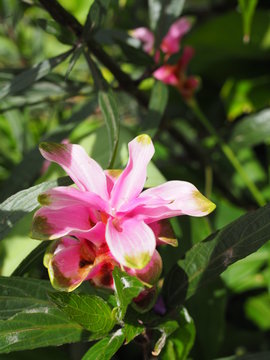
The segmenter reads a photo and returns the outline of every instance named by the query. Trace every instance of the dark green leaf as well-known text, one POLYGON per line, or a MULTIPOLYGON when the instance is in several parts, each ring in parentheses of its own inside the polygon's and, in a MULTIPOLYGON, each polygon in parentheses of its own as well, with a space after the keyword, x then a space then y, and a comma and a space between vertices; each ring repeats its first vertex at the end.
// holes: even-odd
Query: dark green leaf
POLYGON ((159 125, 167 105, 168 99, 168 89, 166 85, 160 81, 156 81, 152 89, 149 104, 149 110, 144 121, 143 126, 143 132, 149 134, 152 138, 156 133, 159 127, 159 125))
POLYGON ((37 200, 37 196, 42 192, 50 188, 58 186, 70 185, 72 182, 69 177, 64 177, 56 180, 45 182, 25 190, 20 191, 3 202, 0 206, 0 215, 1 219, 0 226, 0 240, 5 237, 8 232, 13 228, 16 222, 39 206, 39 204, 37 200))
POLYGON ((226 326, 225 320, 227 303, 227 292, 221 279, 217 279, 203 288, 194 296, 188 301, 187 306, 190 314, 194 320, 196 327, 196 344, 193 353, 194 358, 214 359, 219 352, 219 350, 223 343, 226 326), (213 337, 215 340, 213 343, 213 337))
POLYGON ((13 351, 38 348, 38 347, 53 346, 57 346, 66 343, 81 341, 85 335, 82 327, 76 323, 70 322, 64 314, 60 310, 53 308, 44 308, 39 310, 30 312, 27 311, 18 313, 7 320, 0 320, 0 353, 6 353, 13 351))
POLYGON ((119 137, 119 117, 117 105, 112 91, 106 81, 103 77, 99 69, 96 64, 91 58, 88 53, 84 53, 85 57, 87 61, 89 67, 92 73, 96 88, 97 87, 99 104, 102 112, 107 129, 109 141, 109 148, 110 150, 108 162, 108 168, 113 167, 113 165, 116 154, 119 137))
POLYGON ((90 338, 90 334, 85 332, 82 327, 75 323, 68 320, 65 314, 54 307, 52 303, 48 300, 47 291, 52 289, 48 281, 25 278, 9 277, 0 277, 0 353, 6 353, 11 351, 37 348, 39 347, 59 345, 70 342, 74 342, 90 338))
POLYGON ((243 147, 248 147, 256 145, 261 143, 268 142, 270 138, 270 109, 266 109, 257 113, 249 115, 242 119, 235 125, 231 134, 230 144, 234 147, 242 148, 243 147))
POLYGON ((137 297, 144 288, 143 284, 135 277, 133 277, 123 272, 116 266, 113 271, 113 275, 115 287, 115 294, 119 310, 118 313, 119 320, 123 319, 125 315, 128 306, 133 298, 137 297))
POLYGON ((0 99, 2 99, 7 96, 13 95, 20 91, 24 90, 35 82, 47 75, 53 69, 62 62, 71 54, 73 50, 70 50, 66 52, 53 58, 48 59, 34 66, 30 69, 23 72, 17 76, 8 84, 1 90, 0 99))
POLYGON ((110 150, 109 164, 108 166, 109 168, 113 166, 114 161, 116 153, 119 137, 119 116, 116 102, 113 95, 111 91, 108 92, 100 91, 98 96, 99 100, 99 104, 106 124, 109 138, 110 150))
POLYGON ((29 278, 27 279, 15 277, 0 277, 0 318, 1 320, 9 318, 19 312, 26 311, 30 312, 35 312, 39 309, 43 310, 45 313, 45 309, 52 307, 49 302, 47 296, 47 291, 52 289, 49 282, 40 280, 32 279, 29 278))
POLYGON ((201 287, 219 275, 231 264, 245 257, 258 249, 270 239, 270 204, 253 212, 248 213, 210 236, 208 238, 192 247, 186 254, 184 259, 179 261, 172 269, 166 278, 163 290, 167 306, 174 306, 183 303, 185 299, 191 296, 201 287))
POLYGON ((258 2, 258 0, 238 0, 238 3, 240 7, 242 15, 243 26, 244 38, 244 42, 249 42, 250 38, 251 28, 253 18, 258 2))
POLYGON ((83 47, 82 46, 78 46, 74 51, 70 59, 67 70, 65 75, 65 79, 69 79, 68 78, 72 70, 76 63, 83 51, 83 47))
POLYGON ((83 34, 86 39, 90 39, 89 38, 93 31, 100 27, 101 23, 102 24, 103 20, 107 13, 109 5, 110 5, 110 0, 94 0, 94 1, 90 7, 85 25, 84 26, 84 30, 83 34))
POLYGON ((82 360, 110 360, 112 357, 122 345, 124 341, 125 337, 122 329, 119 329, 119 330, 112 334, 112 335, 105 338, 101 340, 89 349, 89 351, 83 356, 82 360))
POLYGON ((74 321, 81 325, 86 329, 94 333, 102 334, 106 334, 112 329, 115 324, 115 320, 114 315, 111 309, 107 304, 102 298, 97 296, 84 294, 66 293, 55 292, 50 294, 50 297, 53 302, 74 321))

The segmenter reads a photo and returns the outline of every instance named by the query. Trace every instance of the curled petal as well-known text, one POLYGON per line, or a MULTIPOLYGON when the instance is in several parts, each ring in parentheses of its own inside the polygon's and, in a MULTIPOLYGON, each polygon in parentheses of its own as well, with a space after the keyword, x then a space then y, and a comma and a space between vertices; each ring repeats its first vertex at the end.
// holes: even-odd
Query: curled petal
POLYGON ((99 164, 89 157, 85 151, 80 145, 68 144, 46 143, 40 143, 40 149, 41 153, 45 159, 58 163, 67 173, 81 190, 94 192, 104 199, 108 200, 107 186, 105 174, 99 164))
POLYGON ((64 207, 78 205, 90 207, 96 210, 101 211, 107 211, 107 203, 98 195, 94 193, 87 191, 88 192, 83 192, 75 188, 71 187, 58 187, 53 189, 48 190, 38 196, 38 200, 41 205, 46 206, 50 208, 55 210, 60 209, 64 207))
POLYGON ((143 219, 148 223, 175 216, 183 215, 200 216, 205 216, 214 210, 216 206, 209 200, 201 194, 195 186, 188 182, 182 181, 169 181, 169 182, 153 188, 145 190, 139 197, 140 201, 144 203, 133 210, 131 215, 143 219), (158 198, 160 202, 158 206, 157 202, 158 198))
POLYGON ((119 210, 122 205, 128 202, 134 198, 139 195, 143 188, 144 184, 146 180, 146 174, 147 166, 152 157, 154 153, 154 148, 151 139, 148 135, 143 134, 137 137, 129 143, 129 160, 127 165, 119 177, 116 181, 113 188, 111 192, 111 204, 114 209, 119 210))
POLYGON ((54 288, 61 291, 72 291, 80 285, 86 278, 94 262, 94 252, 90 245, 86 243, 82 243, 75 239, 69 237, 65 237, 53 243, 51 247, 48 248, 44 258, 44 264, 48 269, 49 277, 54 288))
POLYGON ((140 27, 131 31, 131 36, 139 40, 143 43, 143 49, 146 53, 150 54, 152 52, 154 45, 154 36, 152 32, 148 29, 144 27, 140 27))
POLYGON ((162 260, 158 252, 155 250, 151 259, 149 262, 143 269, 139 270, 131 269, 126 269, 129 274, 137 277, 144 282, 153 285, 158 281, 162 271, 162 260))
POLYGON ((147 225, 142 221, 138 221, 132 218, 121 222, 116 219, 110 218, 107 224, 106 231, 106 240, 110 250, 115 259, 122 265, 134 269, 142 269, 148 264, 151 259, 155 249, 156 244, 155 235, 148 225, 147 225))
POLYGON ((84 232, 88 231, 92 228, 94 224, 92 222, 90 215, 90 211, 86 207, 78 206, 73 206, 55 210, 45 207, 41 208, 35 213, 32 226, 32 237, 39 240, 53 240, 72 233, 73 232, 84 232))

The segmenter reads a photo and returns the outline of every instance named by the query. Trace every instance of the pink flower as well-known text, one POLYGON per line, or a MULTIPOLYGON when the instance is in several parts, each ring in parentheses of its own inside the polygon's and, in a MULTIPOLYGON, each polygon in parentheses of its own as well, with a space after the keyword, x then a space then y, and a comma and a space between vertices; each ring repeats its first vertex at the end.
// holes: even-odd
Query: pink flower
POLYGON ((177 53, 180 49, 180 43, 183 36, 190 30, 191 26, 190 22, 185 18, 181 18, 172 24, 168 32, 161 42, 161 46, 160 47, 162 51, 166 54, 173 55, 171 54, 177 53))
POLYGON ((154 48, 154 36, 152 32, 148 29, 145 27, 140 27, 131 31, 131 36, 139 40, 143 43, 143 49, 146 53, 151 54, 154 48))
MULTIPOLYGON (((178 52, 180 49, 180 43, 183 36, 190 30, 191 26, 190 22, 185 18, 181 18, 172 24, 167 33, 163 39, 161 43, 160 48, 164 53, 164 54, 171 55, 178 52)), ((131 36, 139 40, 143 43, 143 50, 149 54, 153 53, 154 47, 154 35, 148 28, 144 27, 140 27, 131 31, 131 36)), ((155 60, 159 58, 159 56, 155 56, 155 60)))
MULTIPOLYGON (((180 58, 177 64, 172 65, 166 63, 172 54, 174 54, 180 51, 180 44, 183 37, 190 30, 191 26, 190 22, 185 18, 181 18, 172 24, 168 32, 163 39, 161 43, 160 48, 165 55, 164 60, 165 64, 154 71, 153 76, 166 84, 176 87, 184 98, 188 100, 192 97, 199 84, 199 82, 197 78, 193 76, 186 76, 187 66, 194 54, 194 49, 188 45, 184 47, 182 56, 180 58)), ((144 51, 150 54, 153 52, 154 44, 154 36, 152 32, 146 28, 138 28, 132 31, 132 36, 142 41, 144 45, 143 46, 144 51)), ((158 63, 160 59, 160 51, 158 50, 154 56, 155 62, 158 63)))
MULTIPOLYGON (((43 240, 63 238, 59 243, 60 248, 54 253, 54 257, 64 251, 71 251, 71 255, 66 255, 70 262, 75 261, 74 266, 78 266, 82 249, 89 241, 95 247, 94 255, 91 253, 89 266, 100 264, 98 249, 105 244, 108 249, 107 260, 138 272, 138 275, 150 263, 155 260, 155 251, 157 240, 168 242, 157 228, 156 223, 168 218, 181 215, 203 216, 209 214, 216 206, 203 196, 193 184, 183 181, 170 181, 156 187, 143 191, 146 178, 146 168, 154 153, 154 148, 149 135, 140 135, 129 143, 129 160, 127 166, 122 172, 118 170, 110 170, 104 171, 94 160, 89 157, 81 146, 70 144, 42 143, 39 150, 46 159, 57 163, 65 170, 75 183, 77 187, 58 187, 47 191, 39 196, 39 201, 43 206, 35 213, 32 228, 32 236, 37 239, 43 240), (76 254, 78 260, 74 260, 73 252, 71 246, 76 254), (70 236, 75 237, 77 242, 70 240, 70 236)), ((87 272, 86 278, 92 276, 87 272)), ((64 265, 64 260, 59 262, 64 265)))
POLYGON ((165 64, 156 70, 153 74, 155 78, 165 83, 173 86, 177 88, 181 94, 185 99, 190 99, 193 95, 199 84, 199 82, 197 78, 193 76, 186 76, 186 70, 187 66, 194 54, 194 48, 185 46, 183 52, 183 54, 176 65, 165 64))

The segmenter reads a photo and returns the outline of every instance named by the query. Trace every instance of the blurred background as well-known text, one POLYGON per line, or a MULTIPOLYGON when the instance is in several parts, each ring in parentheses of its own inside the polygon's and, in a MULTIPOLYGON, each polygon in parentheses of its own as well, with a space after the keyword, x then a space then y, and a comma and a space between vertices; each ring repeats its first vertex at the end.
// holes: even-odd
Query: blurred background
MULTIPOLYGON (((118 81, 110 70, 97 57, 96 61, 103 76, 115 91, 121 121, 119 145, 114 168, 122 168, 127 162, 127 143, 138 133, 147 132, 153 136, 156 152, 148 172, 148 187, 173 178, 192 182, 218 206, 208 219, 180 217, 172 223, 179 242, 178 249, 167 247, 161 249, 165 275, 174 263, 193 245, 245 213, 257 208, 258 204, 220 148, 219 138, 233 150, 251 181, 258 187, 263 204, 270 200, 270 4, 268 0, 253 1, 209 0, 186 0, 181 15, 189 18, 193 25, 180 44, 192 46, 196 52, 189 65, 188 72, 200 80, 196 96, 200 109, 218 135, 218 139, 204 127, 193 110, 174 87, 160 85, 159 93, 153 91, 157 82, 150 74, 155 66, 152 58, 143 52, 141 44, 130 36, 130 30, 141 26, 150 27, 149 13, 152 1, 132 0, 112 0, 108 11, 105 15, 102 27, 95 32, 95 40, 122 70, 127 73, 147 99, 151 98, 153 108, 145 107, 142 101, 118 81), (159 105, 163 100, 165 110, 159 113, 159 105)), ((0 0, 0 197, 2 202, 16 192, 42 182, 52 180, 65 175, 59 166, 47 164, 40 155, 37 146, 42 140, 65 141, 81 144, 93 158, 106 168, 109 157, 106 128, 97 101, 95 84, 83 51, 83 45, 70 29, 57 23, 37 0, 0 0)), ((270 242, 253 254, 229 267, 219 279, 203 289, 188 301, 187 307, 195 322, 197 336, 190 358, 201 360, 270 350, 270 242)), ((0 275, 10 276, 23 259, 40 243, 29 238, 32 214, 22 218, 0 244, 0 275)), ((66 346, 0 355, 3 360, 42 359, 78 359, 88 347, 76 344, 66 346)), ((93 0, 59 0, 60 4, 83 25, 93 0)), ((138 359, 142 356, 138 345, 132 344, 124 347, 115 355, 115 359, 138 359)), ((47 278, 40 256, 24 276, 47 278)), ((160 358, 169 359, 168 354, 164 352, 160 358)))

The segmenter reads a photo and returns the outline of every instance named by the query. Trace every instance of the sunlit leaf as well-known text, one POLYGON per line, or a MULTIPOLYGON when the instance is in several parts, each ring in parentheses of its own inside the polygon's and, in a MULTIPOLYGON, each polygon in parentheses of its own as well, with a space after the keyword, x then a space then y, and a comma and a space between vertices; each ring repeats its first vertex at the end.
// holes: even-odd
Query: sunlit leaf
POLYGON ((83 356, 82 360, 110 360, 117 351, 122 345, 124 341, 125 337, 121 328, 111 335, 101 340, 89 349, 87 353, 83 356))
POLYGON ((143 284, 135 277, 133 277, 120 270, 118 267, 115 267, 113 271, 113 275, 115 287, 115 294, 119 311, 118 312, 118 316, 120 320, 124 318, 127 308, 133 298, 137 297, 144 288, 143 284))
POLYGON ((164 294, 167 305, 172 306, 183 303, 183 301, 193 295, 199 288, 213 279, 223 272, 229 265, 245 257, 258 249, 270 239, 270 206, 268 205, 253 212, 248 213, 210 236, 208 238, 192 247, 185 255, 184 259, 179 261, 172 269, 165 280, 164 289, 164 294))
POLYGON ((238 3, 240 7, 242 15, 243 26, 244 38, 243 37, 244 42, 249 42, 250 38, 251 29, 253 17, 258 3, 258 0, 238 0, 238 3))
POLYGON ((50 294, 51 300, 72 320, 76 322, 82 326, 89 331, 101 334, 105 334, 109 332, 113 327, 115 323, 115 319, 111 309, 104 300, 100 297, 92 295, 85 294, 65 293, 55 292, 50 294))
POLYGON ((248 147, 257 145, 261 143, 269 142, 270 138, 270 109, 266 109, 257 113, 249 115, 245 117, 238 122, 237 122, 232 131, 231 136, 230 142, 232 146, 240 148, 244 147, 248 147))

